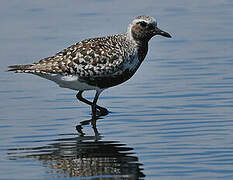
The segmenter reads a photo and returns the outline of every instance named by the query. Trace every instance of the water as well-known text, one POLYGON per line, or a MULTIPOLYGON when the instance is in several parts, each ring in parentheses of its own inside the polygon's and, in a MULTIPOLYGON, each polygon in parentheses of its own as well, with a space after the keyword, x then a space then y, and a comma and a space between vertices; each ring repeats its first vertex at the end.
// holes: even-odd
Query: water
MULTIPOLYGON (((233 80, 232 76, 233 60, 233 42, 232 35, 233 3, 229 0, 180 1, 176 2, 170 0, 152 1, 82 1, 33 2, 23 1, 2 1, 0 9, 0 19, 1 23, 0 34, 0 52, 1 56, 0 75, 0 179, 132 179, 233 179, 233 115, 232 111, 233 103, 233 80), (124 31, 129 22, 135 15, 147 14, 158 18, 158 26, 172 34, 173 39, 158 37, 151 39, 149 53, 146 59, 134 77, 129 81, 121 85, 104 91, 100 99, 99 104, 109 109, 111 113, 97 121, 97 133, 88 125, 83 126, 84 135, 78 134, 75 128, 77 124, 90 118, 90 109, 84 104, 76 101, 74 91, 60 88, 52 82, 31 75, 9 73, 5 72, 7 65, 28 63, 49 56, 78 41, 86 38, 118 33, 124 31)), ((88 92, 83 95, 90 99, 94 96, 94 92, 88 92)))

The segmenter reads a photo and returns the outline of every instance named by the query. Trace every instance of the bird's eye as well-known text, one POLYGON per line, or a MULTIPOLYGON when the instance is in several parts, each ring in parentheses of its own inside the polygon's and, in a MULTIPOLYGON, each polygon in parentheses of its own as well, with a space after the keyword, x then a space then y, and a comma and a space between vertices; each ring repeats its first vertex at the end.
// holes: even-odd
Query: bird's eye
POLYGON ((143 21, 137 23, 140 24, 141 27, 146 27, 147 25, 147 23, 143 21))
POLYGON ((149 28, 150 30, 155 28, 154 27, 152 24, 149 24, 148 26, 148 30, 149 28))

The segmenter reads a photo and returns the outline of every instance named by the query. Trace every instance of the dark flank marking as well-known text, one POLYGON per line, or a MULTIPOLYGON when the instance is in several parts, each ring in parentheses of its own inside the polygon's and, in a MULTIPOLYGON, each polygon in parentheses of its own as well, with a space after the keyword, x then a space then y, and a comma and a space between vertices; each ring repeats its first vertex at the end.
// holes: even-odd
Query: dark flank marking
MULTIPOLYGON (((90 85, 99 87, 100 88, 108 88, 114 86, 115 86, 124 82, 131 78, 133 76, 137 69, 133 70, 135 71, 129 71, 128 69, 123 72, 123 73, 119 75, 109 76, 102 77, 88 78, 82 78, 81 80, 90 85)), ((139 68, 139 65, 138 66, 139 68)))

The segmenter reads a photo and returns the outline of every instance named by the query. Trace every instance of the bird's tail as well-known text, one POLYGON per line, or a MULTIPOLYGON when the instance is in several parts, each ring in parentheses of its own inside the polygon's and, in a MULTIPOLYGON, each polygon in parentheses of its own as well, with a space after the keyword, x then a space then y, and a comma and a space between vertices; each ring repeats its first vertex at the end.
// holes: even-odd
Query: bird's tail
POLYGON ((33 71, 32 67, 34 66, 31 64, 27 64, 29 65, 16 65, 8 66, 8 70, 6 71, 12 71, 18 73, 29 73, 33 71))

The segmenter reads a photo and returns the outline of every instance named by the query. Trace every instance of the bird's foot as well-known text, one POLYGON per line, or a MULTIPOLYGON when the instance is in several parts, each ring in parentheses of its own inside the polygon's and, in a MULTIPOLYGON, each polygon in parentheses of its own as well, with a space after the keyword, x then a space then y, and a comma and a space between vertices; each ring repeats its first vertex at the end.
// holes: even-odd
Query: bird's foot
POLYGON ((98 108, 97 109, 96 113, 97 117, 102 116, 108 115, 109 113, 109 112, 106 108, 100 107, 98 108))

